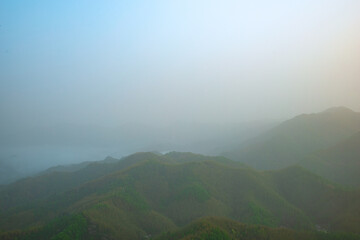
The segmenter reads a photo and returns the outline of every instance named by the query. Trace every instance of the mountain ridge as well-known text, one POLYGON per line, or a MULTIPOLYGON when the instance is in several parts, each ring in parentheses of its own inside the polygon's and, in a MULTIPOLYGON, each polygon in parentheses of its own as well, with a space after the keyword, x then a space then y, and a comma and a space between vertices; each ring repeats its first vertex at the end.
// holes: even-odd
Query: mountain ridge
POLYGON ((359 131, 360 131, 360 113, 345 109, 341 108, 331 108, 320 113, 306 114, 299 115, 282 123, 276 127, 261 135, 230 153, 223 154, 231 159, 240 161, 258 169, 277 169, 296 164, 302 160, 308 155, 321 149, 325 149, 342 141, 359 131))
MULTIPOLYGON (((16 229, 21 229, 34 226, 41 226, 55 217, 64 214, 83 214, 88 221, 116 237, 126 235, 126 239, 139 239, 148 234, 155 235, 184 226, 199 218, 209 216, 225 217, 238 221, 250 224, 260 224, 272 227, 286 227, 299 230, 314 230, 317 224, 330 231, 339 231, 358 232, 358 226, 349 224, 346 218, 356 222, 360 222, 359 210, 360 193, 355 191, 346 191, 298 166, 276 171, 259 171, 249 168, 235 167, 231 164, 209 158, 199 162, 199 156, 194 155, 194 161, 187 160, 183 162, 169 161, 169 157, 152 153, 137 153, 125 159, 126 167, 95 178, 88 177, 89 180, 62 193, 54 194, 38 200, 31 199, 1 210, 0 227, 2 231, 16 229), (347 210, 342 209, 343 205, 349 206, 347 210)), ((0 205, 4 206, 4 196, 9 196, 9 192, 2 190, 0 194, 0 205)), ((41 190, 42 181, 36 182, 41 190)), ((189 157, 189 153, 184 153, 184 157, 189 157)), ((16 203, 16 197, 10 201, 16 203)))

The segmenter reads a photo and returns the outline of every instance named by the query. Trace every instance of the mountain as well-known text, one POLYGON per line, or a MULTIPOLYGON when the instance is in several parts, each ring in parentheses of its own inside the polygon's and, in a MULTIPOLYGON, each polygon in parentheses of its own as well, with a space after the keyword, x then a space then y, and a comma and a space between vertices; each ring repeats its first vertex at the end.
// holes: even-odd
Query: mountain
POLYGON ((0 161, 0 184, 5 184, 9 183, 14 180, 21 176, 21 175, 16 169, 6 162, 4 161, 0 161))
POLYGON ((254 240, 252 239, 261 240, 309 240, 356 240, 360 239, 360 235, 350 234, 334 234, 318 231, 320 232, 308 231, 296 231, 284 228, 271 228, 264 226, 243 224, 229 219, 216 217, 206 217, 198 220, 181 229, 171 232, 166 233, 155 239, 160 240, 176 240, 199 239, 217 239, 228 240, 232 239, 237 240, 254 240))
POLYGON ((113 163, 94 163, 78 171, 63 173, 54 172, 8 185, 0 194, 0 233, 0 237, 12 239, 17 236, 21 239, 67 239, 54 237, 60 233, 67 236, 80 235, 87 239, 98 239, 102 236, 107 239, 141 239, 157 236, 164 232, 176 230, 200 218, 210 216, 224 217, 243 223, 289 228, 299 231, 312 231, 318 228, 331 232, 340 231, 360 234, 360 192, 344 190, 300 167, 292 167, 277 171, 257 171, 222 158, 204 156, 188 153, 171 153, 163 155, 152 153, 136 153, 113 163))
MULTIPOLYGON (((291 229, 281 228, 272 228, 260 225, 253 225, 245 224, 225 218, 217 217, 206 217, 197 220, 182 228, 166 232, 157 237, 153 238, 150 234, 143 237, 143 239, 168 240, 187 240, 191 239, 228 240, 232 239, 237 240, 305 240, 360 240, 360 235, 348 233, 328 233, 319 229, 318 231, 296 231, 291 229)), ((114 238, 105 232, 101 232, 101 230, 94 225, 89 223, 85 217, 81 215, 74 215, 72 216, 65 216, 51 222, 41 229, 34 229, 23 231, 12 231, 4 233, 0 233, 0 240, 11 240, 15 239, 22 240, 29 240, 34 239, 38 240, 59 239, 74 239, 89 240, 102 239, 114 240, 114 238)))
POLYGON ((52 172, 74 172, 82 169, 88 166, 92 163, 96 162, 97 163, 113 163, 118 161, 120 160, 109 156, 104 159, 105 160, 99 161, 87 161, 75 164, 64 165, 60 165, 53 167, 51 167, 46 170, 42 172, 38 173, 38 175, 41 175, 46 174, 52 172))
POLYGON ((239 160, 249 165, 258 169, 277 169, 289 166, 298 163, 308 155, 316 151, 322 150, 334 145, 348 138, 354 134, 360 131, 360 113, 351 110, 343 107, 332 108, 322 112, 313 114, 303 114, 294 118, 284 122, 276 127, 252 140, 233 151, 224 155, 234 160, 239 160))
POLYGON ((228 166, 244 168, 250 168, 249 166, 243 163, 237 161, 233 161, 222 156, 206 156, 189 152, 177 152, 173 151, 166 154, 165 155, 165 156, 178 163, 197 162, 207 161, 210 160, 227 165, 228 166))
POLYGON ((101 161, 85 162, 77 164, 53 167, 35 176, 23 179, 4 187, 6 190, 6 199, 2 199, 0 194, 0 201, 3 205, 3 207, 12 207, 23 203, 45 199, 53 194, 59 194, 79 186, 84 183, 129 167, 145 160, 160 160, 164 162, 182 163, 189 162, 199 162, 209 160, 217 161, 232 166, 248 168, 246 165, 239 162, 235 162, 222 157, 205 156, 198 154, 190 153, 170 152, 164 155, 150 152, 144 153, 141 152, 119 159, 108 157, 101 161))
POLYGON ((138 153, 117 161, 112 158, 107 158, 102 161, 97 161, 89 163, 86 162, 81 164, 61 167, 55 169, 60 169, 61 171, 50 170, 36 176, 26 178, 10 184, 5 187, 6 197, 4 195, 0 195, 0 201, 3 208, 8 208, 30 202, 42 200, 54 194, 60 194, 77 187, 87 182, 128 167, 144 159, 146 154, 149 159, 157 159, 161 157, 154 154, 138 153))
POLYGON ((320 151, 311 155, 304 160, 298 164, 302 166, 323 177, 340 184, 349 186, 358 187, 360 186, 360 131, 358 133, 347 139, 325 150, 320 151))

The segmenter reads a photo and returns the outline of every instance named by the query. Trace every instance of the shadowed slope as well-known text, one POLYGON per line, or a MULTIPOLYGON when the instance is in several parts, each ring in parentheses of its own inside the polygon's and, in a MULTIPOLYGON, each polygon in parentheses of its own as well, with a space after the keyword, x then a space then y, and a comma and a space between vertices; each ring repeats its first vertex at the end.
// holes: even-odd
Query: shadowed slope
POLYGON ((302 166, 316 173, 317 174, 337 183, 344 185, 358 187, 360 186, 360 132, 346 140, 334 146, 322 151, 316 153, 311 155, 304 160, 299 163, 302 166))
POLYGON ((259 169, 276 169, 286 167, 295 164, 304 159, 306 155, 322 149, 325 149, 346 139, 360 130, 360 113, 354 112, 349 109, 341 107, 337 108, 332 108, 320 113, 314 114, 304 114, 296 117, 281 124, 273 129, 242 146, 239 149, 225 155, 235 160, 239 160, 259 169))

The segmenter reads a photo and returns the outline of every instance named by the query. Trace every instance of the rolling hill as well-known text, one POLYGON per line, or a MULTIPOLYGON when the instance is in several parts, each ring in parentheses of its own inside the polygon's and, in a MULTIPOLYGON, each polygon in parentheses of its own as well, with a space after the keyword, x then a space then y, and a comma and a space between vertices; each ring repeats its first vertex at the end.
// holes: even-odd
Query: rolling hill
POLYGON ((210 157, 187 153, 171 153, 164 155, 149 153, 138 153, 113 163, 92 164, 76 172, 59 173, 55 172, 29 179, 9 185, 0 192, 0 231, 3 231, 3 240, 7 236, 27 236, 44 235, 47 231, 55 235, 53 230, 45 229, 57 229, 56 233, 64 231, 70 226, 76 226, 76 233, 88 235, 87 240, 105 234, 108 239, 143 239, 150 236, 156 236, 164 232, 175 230, 203 217, 210 216, 225 217, 242 223, 288 228, 299 230, 313 230, 319 227, 328 231, 342 231, 360 233, 360 191, 346 191, 300 167, 292 167, 277 171, 260 172, 222 158, 210 157), (71 221, 65 225, 64 221, 71 221), (53 221, 53 225, 47 226, 53 221))
POLYGON ((243 145, 237 149, 224 155, 234 160, 238 160, 258 169, 278 169, 296 164, 302 160, 308 155, 312 153, 332 146, 348 138, 354 134, 360 131, 360 113, 351 110, 343 107, 332 108, 322 112, 313 114, 303 114, 294 118, 284 122, 278 126, 243 145))

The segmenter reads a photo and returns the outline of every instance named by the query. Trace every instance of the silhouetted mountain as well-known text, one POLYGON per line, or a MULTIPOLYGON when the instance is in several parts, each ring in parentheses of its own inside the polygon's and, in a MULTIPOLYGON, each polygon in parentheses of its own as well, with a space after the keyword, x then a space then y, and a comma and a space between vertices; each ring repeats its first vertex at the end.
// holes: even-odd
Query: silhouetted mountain
POLYGON ((222 158, 206 157, 188 153, 171 153, 164 155, 149 153, 138 153, 113 163, 94 163, 78 171, 63 173, 55 172, 22 181, 8 186, 0 192, 0 231, 22 229, 29 230, 4 233, 4 236, 43 234, 49 231, 54 234, 63 231, 67 234, 70 230, 61 230, 74 225, 79 234, 90 234, 89 238, 103 234, 109 239, 141 239, 157 235, 165 231, 170 231, 186 225, 202 217, 211 216, 225 217, 248 224, 259 224, 271 227, 283 227, 301 230, 314 230, 317 226, 328 231, 343 231, 360 233, 360 191, 346 191, 319 177, 299 167, 292 167, 277 171, 259 172, 222 158), (48 223, 56 217, 61 219, 49 227, 48 223), (61 220, 64 214, 69 215, 71 220, 61 220), (71 221, 62 225, 63 221, 71 221))
POLYGON ((360 185, 360 132, 346 140, 334 146, 322 151, 320 151, 308 157, 304 160, 299 163, 302 166, 314 172, 319 175, 324 177, 337 183, 345 185, 359 187, 360 185))
POLYGON ((351 110, 343 107, 338 107, 329 109, 320 113, 312 114, 303 114, 285 122, 241 146, 236 150, 225 155, 235 160, 239 160, 259 169, 276 169, 286 167, 295 164, 304 159, 307 155, 319 150, 328 148, 351 136, 360 130, 360 113, 351 110))

